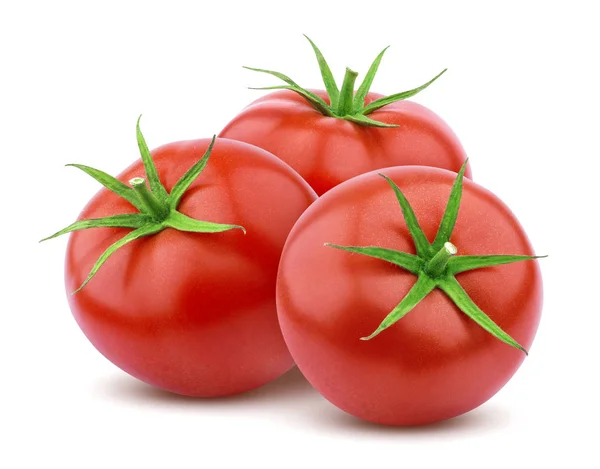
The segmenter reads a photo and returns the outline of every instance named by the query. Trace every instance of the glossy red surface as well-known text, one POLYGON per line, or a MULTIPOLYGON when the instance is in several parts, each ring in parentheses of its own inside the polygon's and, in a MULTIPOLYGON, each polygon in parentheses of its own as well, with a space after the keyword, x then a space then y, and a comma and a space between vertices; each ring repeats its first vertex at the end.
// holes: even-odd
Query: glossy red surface
MULTIPOLYGON (((81 284, 102 252, 126 233, 126 229, 97 228, 71 234, 66 257, 66 287, 72 312, 82 330, 96 348, 112 362, 130 374, 152 385, 181 394, 197 396, 219 396, 243 392, 269 382, 292 367, 293 363, 284 343, 277 321, 275 302, 276 273, 281 251, 288 233, 299 216, 315 199, 314 192, 292 169, 263 150, 240 142, 218 139, 206 168, 183 197, 179 210, 190 217, 213 222, 239 224, 247 228, 246 236, 239 230, 217 233, 188 233, 167 229, 156 235, 137 240, 117 251, 102 267, 88 285, 75 295, 69 294, 81 284)), ((161 181, 169 191, 186 170, 201 158, 211 140, 205 139, 168 144, 152 151, 161 181)), ((94 218, 136 211, 130 204, 103 188, 83 210, 79 218, 94 218)), ((122 182, 145 174, 138 160, 118 177, 122 182)))
MULTIPOLYGON (((401 320, 368 342, 358 339, 370 334, 406 294, 417 279, 414 275, 384 261, 327 247, 323 243, 362 246, 373 245, 416 253, 393 191, 383 178, 372 172, 348 181, 325 194, 305 212, 294 227, 286 244, 279 269, 277 291, 278 314, 285 340, 299 368, 311 383, 330 401, 347 412, 363 419, 383 424, 404 425, 425 424, 454 417, 475 408, 489 399, 510 379, 525 358, 525 354, 503 343, 482 329, 458 309, 441 290, 435 290, 401 320)), ((537 261, 527 261, 457 274, 456 278, 478 306, 527 350, 531 346, 540 318, 542 303, 542 282, 537 261)), ((461 207, 452 239, 460 254, 534 254, 525 232, 513 214, 496 196, 466 178, 461 207)), ((428 239, 433 242, 456 174, 435 168, 395 167, 380 171, 397 183, 411 204, 428 239)))

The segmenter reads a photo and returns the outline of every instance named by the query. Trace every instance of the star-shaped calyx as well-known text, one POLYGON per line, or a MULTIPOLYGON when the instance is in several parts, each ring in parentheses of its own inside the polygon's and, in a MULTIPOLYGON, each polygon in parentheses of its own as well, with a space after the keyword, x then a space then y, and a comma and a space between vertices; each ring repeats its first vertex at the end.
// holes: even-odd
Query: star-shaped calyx
POLYGON ((236 229, 245 230, 242 226, 230 224, 221 224, 190 218, 177 210, 182 197, 193 182, 200 174, 206 166, 215 142, 215 136, 202 158, 189 169, 174 186, 169 194, 161 182, 147 145, 141 131, 138 118, 136 129, 137 141, 149 188, 144 178, 136 177, 129 180, 129 186, 104 172, 87 166, 76 164, 66 165, 76 167, 88 174, 109 190, 126 200, 139 210, 135 214, 119 214, 102 218, 79 220, 42 241, 75 231, 98 227, 110 227, 129 228, 133 230, 106 249, 96 262, 83 284, 74 293, 80 291, 93 277, 112 254, 125 245, 142 237, 156 234, 168 228, 189 232, 206 233, 215 233, 236 229))
POLYGON ((445 69, 428 82, 414 89, 387 96, 373 101, 365 106, 365 99, 369 91, 387 47, 377 56, 371 65, 362 83, 355 94, 354 88, 358 73, 347 67, 341 89, 337 85, 329 66, 321 52, 310 38, 305 36, 310 43, 316 56, 325 88, 330 100, 330 104, 314 93, 302 87, 289 77, 279 72, 259 68, 243 67, 247 69, 272 75, 283 81, 286 85, 256 88, 250 89, 267 90, 287 89, 295 92, 301 96, 318 111, 325 116, 344 119, 360 125, 379 127, 398 127, 398 125, 381 122, 367 116, 373 112, 389 104, 412 97, 429 86, 447 71, 445 69))
POLYGON ((384 175, 380 174, 389 184, 394 191, 401 208, 402 213, 416 249, 416 255, 376 246, 343 246, 327 243, 326 245, 337 249, 381 259, 396 265, 416 275, 418 280, 402 300, 385 318, 374 332, 360 340, 370 340, 391 326, 407 314, 433 290, 438 288, 445 292, 458 308, 485 330, 500 340, 522 351, 527 354, 527 350, 504 331, 476 305, 454 276, 462 272, 516 262, 536 259, 544 256, 506 255, 457 255, 458 250, 450 241, 457 218, 461 201, 464 173, 467 163, 465 162, 458 174, 452 188, 446 208, 433 243, 429 242, 422 230, 411 206, 399 187, 390 179, 384 175))

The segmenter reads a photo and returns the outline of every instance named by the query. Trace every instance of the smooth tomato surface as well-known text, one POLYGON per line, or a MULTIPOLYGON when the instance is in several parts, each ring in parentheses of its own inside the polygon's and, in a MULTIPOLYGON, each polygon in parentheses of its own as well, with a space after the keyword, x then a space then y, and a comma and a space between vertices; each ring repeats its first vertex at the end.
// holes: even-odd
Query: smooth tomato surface
MULTIPOLYGON (((251 390, 277 377, 294 366, 278 326, 275 302, 275 287, 277 267, 285 240, 296 219, 315 199, 314 191, 290 168, 263 150, 240 142, 218 139, 206 168, 183 197, 178 210, 191 217, 207 221, 238 224, 247 228, 246 236, 239 230, 217 233, 187 233, 168 228, 156 235, 136 240, 117 251, 80 292, 70 295, 83 281, 102 252, 130 230, 124 229, 98 228, 72 233, 66 257, 66 287, 72 311, 80 327, 96 348, 112 362, 130 374, 150 384, 180 394, 196 396, 220 396, 251 390)), ((203 156, 210 139, 170 143, 151 152, 159 175, 168 192, 183 174, 203 156)), ((136 211, 130 204, 103 188, 83 210, 79 218, 94 218, 136 211)), ((145 174, 139 160, 118 177, 122 181, 145 174)))
MULTIPOLYGON (((411 101, 401 101, 390 104, 372 113, 367 117, 389 124, 398 124, 399 128, 378 128, 359 125, 343 119, 323 116, 301 97, 292 91, 284 90, 263 96, 249 105, 224 128, 220 136, 250 143, 265 149, 277 156, 294 168, 320 195, 346 180, 369 171, 392 166, 409 165, 420 165, 438 167, 458 172, 466 158, 465 152, 453 131, 441 118, 427 108, 411 101)), ((367 104, 384 96, 370 92, 365 100, 367 104)), ((329 99, 324 91, 312 90, 328 103, 329 99)), ((464 175, 471 177, 470 167, 464 175)))
MULTIPOLYGON (((525 358, 524 353, 505 344, 485 331, 459 310, 441 290, 434 290, 413 310, 391 327, 369 341, 358 340, 370 334, 407 293, 416 280, 416 276, 384 261, 323 246, 327 242, 342 245, 386 247, 414 254, 415 249, 394 194, 385 180, 373 172, 348 181, 324 195, 305 212, 294 227, 285 246, 279 270, 277 290, 278 314, 285 340, 299 368, 311 383, 330 401, 350 414, 377 423, 396 425, 424 424, 454 417, 475 408, 493 396, 512 376, 525 358)), ((539 323, 542 303, 542 283, 537 261, 528 261, 460 273, 456 278, 478 306, 519 343, 529 349, 539 323)), ((465 178, 461 207, 451 241, 463 255, 504 254, 533 255, 533 250, 520 224, 508 208, 493 194, 465 178)), ((399 186, 413 207, 423 230, 430 242, 434 239, 456 174, 435 168, 397 167, 381 170, 399 186)))

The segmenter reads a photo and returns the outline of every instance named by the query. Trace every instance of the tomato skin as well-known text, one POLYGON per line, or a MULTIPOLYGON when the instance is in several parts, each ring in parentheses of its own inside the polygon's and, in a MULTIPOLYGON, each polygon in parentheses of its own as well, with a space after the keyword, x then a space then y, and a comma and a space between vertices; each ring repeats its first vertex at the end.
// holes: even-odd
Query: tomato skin
MULTIPOLYGON (((373 172, 350 180, 324 195, 301 216, 288 237, 279 268, 277 290, 278 316, 286 342, 299 368, 314 387, 339 408, 362 419, 386 425, 414 425, 431 423, 460 415, 482 404, 498 392, 517 370, 525 357, 522 352, 505 344, 485 331, 458 309, 444 293, 436 289, 402 319, 368 342, 358 339, 370 334, 407 293, 416 280, 414 275, 384 261, 323 246, 326 242, 344 245, 386 247, 415 254, 415 249, 393 192, 383 179, 373 172)), ((540 318, 542 303, 542 281, 537 261, 528 261, 460 273, 456 278, 478 306, 504 330, 527 349, 531 346, 540 318)), ((462 255, 507 254, 533 255, 533 250, 523 229, 513 214, 495 195, 465 178, 461 208, 451 241, 462 255)), ((456 174, 439 168, 407 167, 388 168, 380 171, 397 183, 413 207, 426 237, 433 242, 456 174)))
MULTIPOLYGON (((182 198, 179 211, 191 217, 208 221, 240 224, 246 228, 247 234, 234 230, 221 233, 187 233, 168 228, 156 235, 136 240, 117 251, 80 292, 70 295, 83 281, 102 252, 130 230, 124 229, 98 228, 72 233, 67 249, 65 277, 70 307, 81 329, 96 348, 114 364, 143 381, 163 389, 184 395, 210 397, 240 393, 260 386, 278 377, 294 365, 278 326, 275 302, 275 285, 278 262, 286 237, 297 218, 315 199, 314 191, 290 168, 264 150, 239 142, 218 138, 206 168, 182 198)), ((152 152, 159 175, 168 192, 187 170, 201 158, 211 140, 204 139, 167 144, 152 152)), ((103 188, 85 207, 79 218, 94 218, 136 211, 130 204, 103 188)), ((122 181, 145 174, 138 160, 117 178, 122 181)))
MULTIPOLYGON (((438 167, 458 172, 466 158, 465 151, 451 128, 438 116, 426 107, 410 101, 394 102, 368 115, 372 119, 390 124, 398 124, 400 128, 378 128, 359 125, 343 119, 324 116, 293 91, 284 90, 265 95, 249 105, 222 130, 220 136, 250 143, 265 149, 277 156, 294 168, 313 188, 320 195, 346 180, 372 170, 393 166, 416 165, 438 167)), ((370 92, 365 100, 367 104, 384 96, 370 92)), ((322 90, 311 90, 322 98, 329 103, 328 95, 322 90)), ((471 172, 469 166, 464 174, 470 178, 471 172)))

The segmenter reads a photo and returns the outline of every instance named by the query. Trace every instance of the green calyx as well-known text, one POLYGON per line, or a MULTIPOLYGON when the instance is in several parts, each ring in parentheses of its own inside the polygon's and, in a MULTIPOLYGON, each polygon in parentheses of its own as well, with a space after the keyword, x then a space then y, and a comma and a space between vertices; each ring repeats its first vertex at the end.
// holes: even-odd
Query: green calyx
POLYGON ((98 259, 84 282, 73 294, 84 288, 111 255, 125 245, 139 238, 159 233, 168 227, 181 231, 201 233, 215 233, 236 229, 245 230, 242 226, 230 224, 221 224, 190 218, 177 210, 182 197, 193 182, 205 168, 215 142, 215 137, 200 160, 185 173, 169 193, 161 182, 147 145, 139 126, 140 121, 138 117, 136 131, 138 144, 148 184, 145 178, 135 177, 129 181, 129 186, 104 172, 87 166, 74 164, 66 165, 77 167, 92 177, 109 190, 131 203, 138 211, 137 213, 116 215, 103 218, 80 220, 40 241, 51 239, 70 232, 91 228, 101 227, 128 228, 133 230, 109 247, 98 259))
POLYGON ((528 351, 504 331, 474 303, 455 277, 459 273, 476 269, 535 259, 545 256, 505 255, 457 255, 458 250, 450 240, 458 215, 462 193, 464 172, 467 163, 465 162, 458 174, 452 188, 444 214, 433 243, 429 242, 422 230, 411 206, 399 187, 385 175, 380 174, 388 183, 394 191, 416 249, 416 255, 376 246, 343 246, 326 243, 326 246, 383 260, 392 263, 417 276, 416 282, 404 298, 384 319, 374 332, 360 340, 370 340, 391 326, 407 314, 436 288, 441 289, 456 305, 464 313, 485 330, 503 342, 522 351, 527 355, 528 351))
POLYGON ((396 125, 388 124, 369 118, 369 114, 389 104, 412 97, 429 86, 448 70, 444 70, 428 82, 414 89, 402 92, 378 99, 365 106, 365 99, 369 91, 387 47, 378 55, 372 63, 363 81, 355 93, 355 82, 358 74, 347 67, 341 89, 337 85, 329 66, 321 52, 310 38, 305 35, 312 47, 317 59, 325 88, 330 100, 330 104, 317 95, 302 87, 286 75, 275 71, 248 67, 243 67, 250 70, 273 75, 287 84, 285 85, 257 88, 250 89, 267 90, 286 89, 296 92, 301 96, 318 111, 325 116, 344 119, 360 125, 379 127, 399 127, 396 125))

